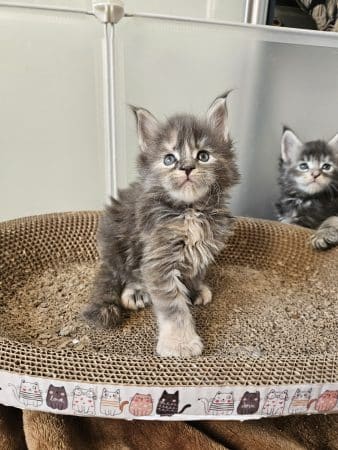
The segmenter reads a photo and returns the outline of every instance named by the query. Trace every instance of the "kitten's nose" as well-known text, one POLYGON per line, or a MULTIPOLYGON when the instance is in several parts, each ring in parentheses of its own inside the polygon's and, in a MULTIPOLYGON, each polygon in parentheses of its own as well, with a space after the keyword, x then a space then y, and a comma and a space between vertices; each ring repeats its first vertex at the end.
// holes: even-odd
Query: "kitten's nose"
POLYGON ((316 170, 312 172, 312 176, 315 178, 316 178, 322 173, 318 170, 316 170))
POLYGON ((186 174, 187 178, 188 177, 190 173, 191 173, 194 168, 193 166, 188 166, 190 167, 184 166, 186 167, 181 167, 180 170, 184 170, 186 174))

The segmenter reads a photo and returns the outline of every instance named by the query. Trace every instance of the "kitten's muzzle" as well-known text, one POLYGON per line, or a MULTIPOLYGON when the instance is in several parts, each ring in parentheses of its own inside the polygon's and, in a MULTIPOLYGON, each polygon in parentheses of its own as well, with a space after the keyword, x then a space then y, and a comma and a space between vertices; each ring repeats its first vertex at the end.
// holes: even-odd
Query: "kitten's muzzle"
POLYGON ((195 169, 195 166, 183 166, 178 169, 183 170, 184 170, 186 174, 187 177, 187 179, 192 171, 193 170, 195 169))

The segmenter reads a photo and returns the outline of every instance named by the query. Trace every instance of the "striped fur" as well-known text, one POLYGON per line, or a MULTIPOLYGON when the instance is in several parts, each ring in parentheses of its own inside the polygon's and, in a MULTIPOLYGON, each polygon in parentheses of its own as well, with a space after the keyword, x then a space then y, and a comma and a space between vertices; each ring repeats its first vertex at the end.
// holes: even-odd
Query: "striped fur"
POLYGON ((203 283, 204 276, 209 265, 223 248, 230 233, 233 220, 227 206, 230 188, 238 181, 238 174, 234 159, 231 140, 228 135, 226 100, 226 95, 215 100, 204 119, 188 115, 174 116, 161 125, 147 110, 135 108, 141 153, 138 159, 139 177, 138 181, 119 193, 119 201, 112 199, 101 221, 98 239, 101 261, 101 266, 96 278, 91 301, 85 312, 86 318, 99 326, 108 327, 116 325, 121 320, 121 307, 138 310, 152 302, 159 327, 157 353, 163 356, 191 356, 201 354, 202 342, 196 332, 189 308, 192 303, 205 304, 211 301, 211 292, 203 283), (165 163, 169 155, 169 164, 165 163))

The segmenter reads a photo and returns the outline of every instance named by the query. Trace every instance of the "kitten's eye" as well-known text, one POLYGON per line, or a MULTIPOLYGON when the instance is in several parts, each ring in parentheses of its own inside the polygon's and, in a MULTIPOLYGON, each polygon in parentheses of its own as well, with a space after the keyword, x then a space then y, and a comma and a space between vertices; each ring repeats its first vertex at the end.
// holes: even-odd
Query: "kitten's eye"
POLYGON ((164 160, 163 161, 166 166, 172 165, 173 164, 177 161, 176 157, 172 154, 167 154, 164 158, 164 160))
POLYGON ((309 168, 308 164, 306 163, 300 163, 298 167, 301 171, 307 171, 309 168))
POLYGON ((327 171, 331 170, 331 166, 332 168, 331 164, 327 163, 326 163, 322 165, 321 169, 325 171, 327 171))
POLYGON ((197 159, 202 162, 207 162, 209 159, 209 153, 207 151, 203 150, 201 151, 199 151, 197 155, 197 159))

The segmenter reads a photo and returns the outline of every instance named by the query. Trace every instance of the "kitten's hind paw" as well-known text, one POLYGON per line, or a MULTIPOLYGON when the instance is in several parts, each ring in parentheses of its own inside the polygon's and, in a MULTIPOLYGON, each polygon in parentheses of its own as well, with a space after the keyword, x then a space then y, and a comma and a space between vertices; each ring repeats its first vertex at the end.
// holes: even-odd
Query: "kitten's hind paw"
POLYGON ((87 321, 100 328, 111 328, 116 326, 120 323, 121 319, 121 310, 120 306, 113 303, 100 303, 102 304, 94 303, 89 303, 82 313, 83 316, 87 321))
POLYGON ((121 304, 125 309, 134 310, 142 309, 151 304, 151 299, 149 294, 138 287, 127 286, 123 291, 121 297, 121 304))
POLYGON ((311 237, 312 246, 316 249, 319 250, 325 250, 330 248, 338 244, 338 230, 334 227, 322 227, 324 228, 319 228, 311 237))
POLYGON ((198 293, 194 301, 193 300, 193 305, 205 305, 211 302, 212 300, 212 293, 208 286, 204 284, 202 284, 199 289, 198 293))

